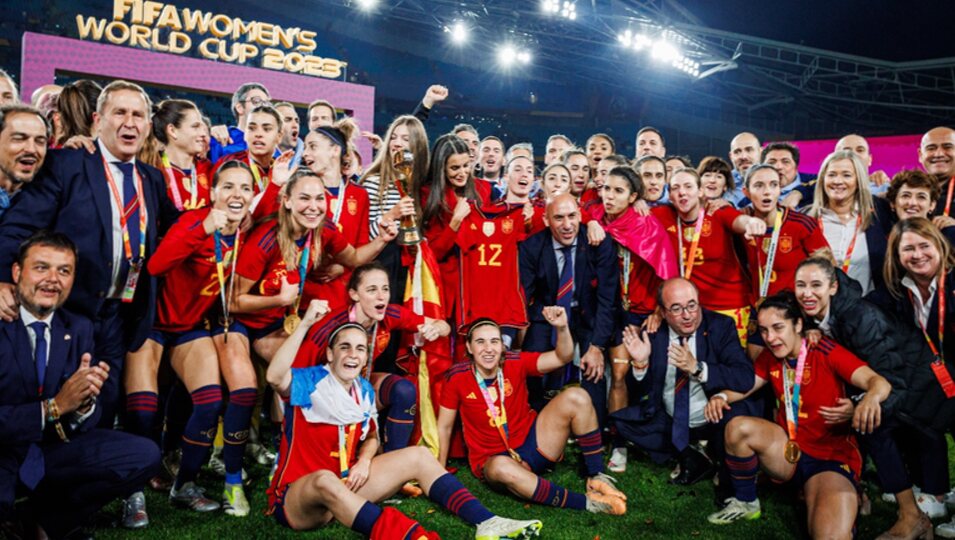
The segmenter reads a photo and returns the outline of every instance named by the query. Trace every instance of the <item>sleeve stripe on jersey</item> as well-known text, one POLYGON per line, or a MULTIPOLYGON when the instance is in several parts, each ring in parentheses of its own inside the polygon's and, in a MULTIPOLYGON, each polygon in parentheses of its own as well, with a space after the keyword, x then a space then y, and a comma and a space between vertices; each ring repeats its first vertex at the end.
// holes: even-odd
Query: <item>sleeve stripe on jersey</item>
POLYGON ((450 382, 451 378, 462 373, 470 372, 471 366, 470 362, 462 362, 454 365, 447 371, 446 376, 446 380, 450 382))
POLYGON ((822 352, 826 354, 830 353, 834 350, 836 343, 827 337, 824 337, 817 343, 816 348, 822 352))
POLYGON ((818 228, 818 224, 815 219, 807 215, 794 211, 790 211, 788 216, 791 221, 800 225, 810 232, 818 228))
POLYGON ((389 304, 386 309, 386 316, 394 318, 401 318, 402 313, 401 308, 398 304, 389 304))
POLYGON ((274 249, 277 239, 277 232, 275 228, 272 228, 265 234, 261 237, 258 243, 258 247, 264 252, 268 252, 274 249))
POLYGON ((348 320, 348 315, 347 311, 342 311, 338 315, 323 321, 316 332, 312 336, 311 341, 316 344, 327 343, 329 337, 333 330, 348 320))

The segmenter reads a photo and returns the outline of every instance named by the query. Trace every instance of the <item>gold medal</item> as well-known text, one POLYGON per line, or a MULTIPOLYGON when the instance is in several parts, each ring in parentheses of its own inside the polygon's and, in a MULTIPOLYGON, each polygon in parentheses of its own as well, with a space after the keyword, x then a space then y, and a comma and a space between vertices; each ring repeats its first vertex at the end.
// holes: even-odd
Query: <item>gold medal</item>
POLYGON ((284 320, 283 327, 286 333, 290 335, 295 331, 301 322, 300 318, 295 312, 286 316, 284 320))
POLYGON ((625 311, 629 311, 631 303, 630 302, 629 298, 626 297, 622 299, 622 306, 624 310, 625 311))
POLYGON ((790 440, 786 443, 784 452, 784 456, 787 461, 792 464, 796 464, 799 460, 801 456, 801 450, 797 442, 790 440))

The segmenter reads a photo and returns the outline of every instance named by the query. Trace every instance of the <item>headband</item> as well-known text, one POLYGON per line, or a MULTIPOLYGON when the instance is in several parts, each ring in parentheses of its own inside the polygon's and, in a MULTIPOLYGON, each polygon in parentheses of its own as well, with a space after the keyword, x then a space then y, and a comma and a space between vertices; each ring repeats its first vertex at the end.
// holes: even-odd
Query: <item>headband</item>
POLYGON ((496 328, 500 331, 500 326, 493 320, 489 318, 481 318, 476 320, 472 323, 468 329, 466 337, 466 341, 470 341, 471 338, 474 331, 479 328, 485 326, 492 326, 496 328))
POLYGON ((322 126, 323 127, 316 127, 314 131, 323 135, 331 139, 333 142, 344 150, 347 147, 345 142, 346 138, 343 132, 339 128, 322 126))
POLYGON ((329 347, 331 347, 334 342, 337 335, 341 332, 348 329, 352 329, 352 328, 361 330, 363 334, 367 337, 367 330, 361 325, 357 323, 353 322, 346 322, 335 329, 330 335, 328 341, 329 347))

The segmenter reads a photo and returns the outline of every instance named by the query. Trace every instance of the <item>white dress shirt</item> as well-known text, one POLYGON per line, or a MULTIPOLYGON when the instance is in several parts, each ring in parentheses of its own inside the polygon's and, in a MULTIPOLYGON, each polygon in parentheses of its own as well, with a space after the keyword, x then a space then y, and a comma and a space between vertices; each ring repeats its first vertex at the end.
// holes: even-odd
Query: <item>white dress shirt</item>
MULTIPOLYGON (((700 361, 697 355, 696 340, 695 333, 687 339, 687 345, 690 351, 700 364, 702 370, 698 378, 690 376, 688 384, 690 393, 689 414, 689 420, 690 428, 697 428, 707 423, 704 414, 704 409, 708 401, 702 385, 707 382, 708 370, 706 363, 700 361)), ((669 416, 673 417, 674 401, 674 394, 677 371, 676 367, 668 362, 663 392, 664 407, 669 416)), ((669 345, 679 344, 680 336, 673 329, 668 327, 669 345)), ((637 381, 643 380, 650 366, 641 370, 632 367, 633 375, 637 381)))
MULTIPOLYGON (((832 249, 836 261, 843 261, 855 234, 858 211, 854 209, 847 223, 843 223, 835 212, 825 207, 820 213, 824 236, 832 249)), ((856 238, 847 275, 859 282, 863 290, 863 296, 872 291, 873 285, 865 230, 859 230, 856 238)))
POLYGON ((914 323, 927 330, 930 313, 930 309, 937 291, 937 280, 932 280, 929 286, 929 299, 923 303, 921 294, 917 285, 913 279, 906 275, 902 279, 900 283, 910 291, 913 303, 915 319, 914 323))
MULTIPOLYGON (((112 261, 110 286, 107 292, 107 298, 114 299, 120 299, 125 286, 126 276, 122 271, 125 257, 123 238, 123 231, 120 221, 120 214, 122 210, 118 208, 111 189, 107 184, 111 213, 112 237, 112 261)), ((120 199, 125 201, 123 174, 115 163, 123 161, 109 152, 101 140, 97 139, 97 144, 108 165, 120 199)), ((129 223, 129 235, 139 234, 139 223, 129 223)), ((126 161, 134 163, 135 159, 126 161)), ((140 209, 141 213, 147 209, 140 209)), ((138 257, 138 252, 133 255, 138 257)))

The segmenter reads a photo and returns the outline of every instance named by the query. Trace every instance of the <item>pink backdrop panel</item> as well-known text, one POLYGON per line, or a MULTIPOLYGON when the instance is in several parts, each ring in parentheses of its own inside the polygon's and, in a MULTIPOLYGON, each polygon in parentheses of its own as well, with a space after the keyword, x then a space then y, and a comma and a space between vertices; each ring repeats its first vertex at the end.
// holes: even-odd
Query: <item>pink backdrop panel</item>
MULTIPOLYGON (((890 177, 903 169, 921 169, 917 153, 922 135, 901 135, 899 136, 867 137, 873 161, 871 171, 883 170, 890 177)), ((793 141, 800 151, 800 171, 808 173, 818 173, 819 168, 826 157, 834 151, 838 139, 793 141)))
MULTIPOLYGON (((29 96, 37 87, 54 82, 57 70, 86 75, 129 80, 152 85, 223 94, 229 96, 241 85, 247 82, 259 82, 268 88, 273 99, 288 101, 298 104, 307 104, 316 99, 324 99, 349 112, 364 130, 373 130, 375 87, 240 65, 74 39, 26 32, 23 36, 21 67, 22 95, 29 96)), ((358 145, 366 164, 372 155, 370 144, 362 138, 358 145)))

